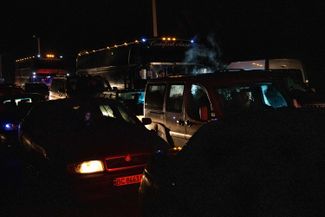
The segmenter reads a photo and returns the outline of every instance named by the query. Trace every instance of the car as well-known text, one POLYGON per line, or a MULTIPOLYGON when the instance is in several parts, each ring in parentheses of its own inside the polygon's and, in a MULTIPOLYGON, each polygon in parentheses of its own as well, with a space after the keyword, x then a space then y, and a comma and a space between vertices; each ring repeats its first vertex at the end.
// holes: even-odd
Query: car
POLYGON ((38 94, 18 93, 11 93, 10 95, 0 96, 0 140, 1 150, 17 149, 18 145, 18 137, 17 133, 19 124, 22 119, 28 112, 31 107, 36 104, 43 100, 42 96, 38 94))
POLYGON ((144 175, 139 190, 139 200, 143 217, 156 217, 160 216, 169 217, 186 217, 230 216, 234 217, 245 216, 272 216, 276 217, 287 216, 323 216, 325 212, 324 206, 325 174, 324 160, 325 156, 325 136, 324 132, 325 114, 324 110, 316 109, 284 109, 280 110, 249 113, 244 115, 230 117, 226 119, 210 122, 204 125, 194 134, 186 145, 176 154, 172 155, 168 152, 155 154, 144 170, 144 175))
POLYGON ((29 82, 24 84, 24 88, 25 92, 30 93, 37 93, 43 96, 45 101, 49 99, 49 88, 45 83, 41 82, 29 82))
POLYGON ((144 117, 152 118, 152 124, 147 126, 150 129, 156 130, 161 137, 171 144, 181 148, 195 132, 204 124, 215 119, 222 119, 228 116, 247 111, 257 110, 278 109, 286 107, 293 107, 293 101, 290 97, 289 93, 279 85, 275 81, 269 74, 258 72, 229 71, 222 72, 218 72, 189 76, 174 76, 149 80, 146 86, 144 104, 144 117))
POLYGON ((37 183, 33 185, 40 185, 42 190, 37 192, 49 192, 40 196, 41 198, 48 194, 65 202, 70 200, 77 202, 98 201, 116 199, 116 195, 124 196, 137 195, 137 189, 142 176, 143 169, 151 154, 158 150, 163 149, 169 146, 156 133, 145 128, 144 124, 150 123, 150 119, 145 119, 141 122, 120 103, 115 100, 98 97, 75 97, 48 101, 33 107, 25 118, 21 121, 19 129, 19 137, 22 156, 28 169, 26 173, 35 178, 29 178, 37 183))

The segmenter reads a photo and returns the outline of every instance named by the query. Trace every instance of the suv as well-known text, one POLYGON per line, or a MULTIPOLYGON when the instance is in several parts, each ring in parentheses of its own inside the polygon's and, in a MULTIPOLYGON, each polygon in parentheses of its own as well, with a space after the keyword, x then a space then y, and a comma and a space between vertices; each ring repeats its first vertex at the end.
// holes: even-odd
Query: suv
POLYGON ((217 120, 231 115, 240 114, 244 111, 255 111, 267 109, 275 109, 287 107, 292 107, 292 101, 288 94, 267 74, 259 72, 253 72, 234 71, 230 72, 221 72, 197 75, 195 76, 183 76, 167 77, 159 79, 149 80, 146 86, 145 92, 144 109, 144 117, 152 118, 152 124, 148 126, 149 129, 156 130, 158 134, 168 142, 178 147, 182 147, 193 134, 205 123, 212 120, 217 120))

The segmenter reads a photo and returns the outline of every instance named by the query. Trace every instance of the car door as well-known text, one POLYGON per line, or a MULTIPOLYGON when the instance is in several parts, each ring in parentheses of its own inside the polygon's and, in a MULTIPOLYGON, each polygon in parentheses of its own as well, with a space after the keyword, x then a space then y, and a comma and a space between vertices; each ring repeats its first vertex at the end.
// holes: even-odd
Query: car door
POLYGON ((211 103, 207 92, 205 87, 203 85, 197 84, 191 84, 188 91, 187 90, 187 95, 188 95, 185 108, 186 108, 186 113, 184 121, 186 133, 185 135, 187 140, 205 123, 209 121, 211 118, 211 103))
POLYGON ((185 125, 184 118, 185 118, 183 106, 184 92, 185 85, 180 83, 176 84, 170 84, 168 87, 166 97, 165 110, 166 126, 169 130, 169 133, 173 140, 175 146, 182 146, 184 145, 186 141, 185 136, 185 125))

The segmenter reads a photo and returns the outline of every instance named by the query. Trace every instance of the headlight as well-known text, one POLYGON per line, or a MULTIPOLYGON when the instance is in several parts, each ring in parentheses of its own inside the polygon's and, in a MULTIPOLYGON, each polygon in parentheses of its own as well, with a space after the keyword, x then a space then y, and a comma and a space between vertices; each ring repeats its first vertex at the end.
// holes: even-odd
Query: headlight
POLYGON ((17 130, 18 126, 18 124, 10 123, 6 123, 3 125, 3 129, 6 131, 12 131, 17 130))
POLYGON ((104 165, 102 161, 98 160, 93 160, 89 161, 85 161, 78 164, 74 167, 74 171, 77 173, 82 174, 86 174, 99 172, 103 172, 104 170, 104 165))

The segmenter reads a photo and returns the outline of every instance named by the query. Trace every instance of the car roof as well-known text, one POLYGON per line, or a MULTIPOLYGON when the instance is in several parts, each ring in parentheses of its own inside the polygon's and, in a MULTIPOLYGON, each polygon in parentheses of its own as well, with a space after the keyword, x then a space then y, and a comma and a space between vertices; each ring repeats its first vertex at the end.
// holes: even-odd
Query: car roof
POLYGON ((153 83, 178 82, 183 82, 188 81, 193 82, 197 81, 208 82, 212 80, 215 83, 231 83, 242 82, 265 81, 272 81, 273 79, 270 74, 265 71, 259 70, 251 71, 249 72, 241 70, 237 70, 235 71, 223 71, 211 73, 202 74, 194 75, 180 75, 170 76, 162 78, 152 79, 147 82, 149 83, 153 83))
POLYGON ((54 100, 50 100, 43 103, 41 104, 54 105, 67 105, 71 104, 72 105, 77 103, 80 104, 87 104, 94 103, 107 102, 113 104, 121 104, 120 102, 114 99, 111 99, 103 97, 72 97, 70 98, 65 98, 54 100))

